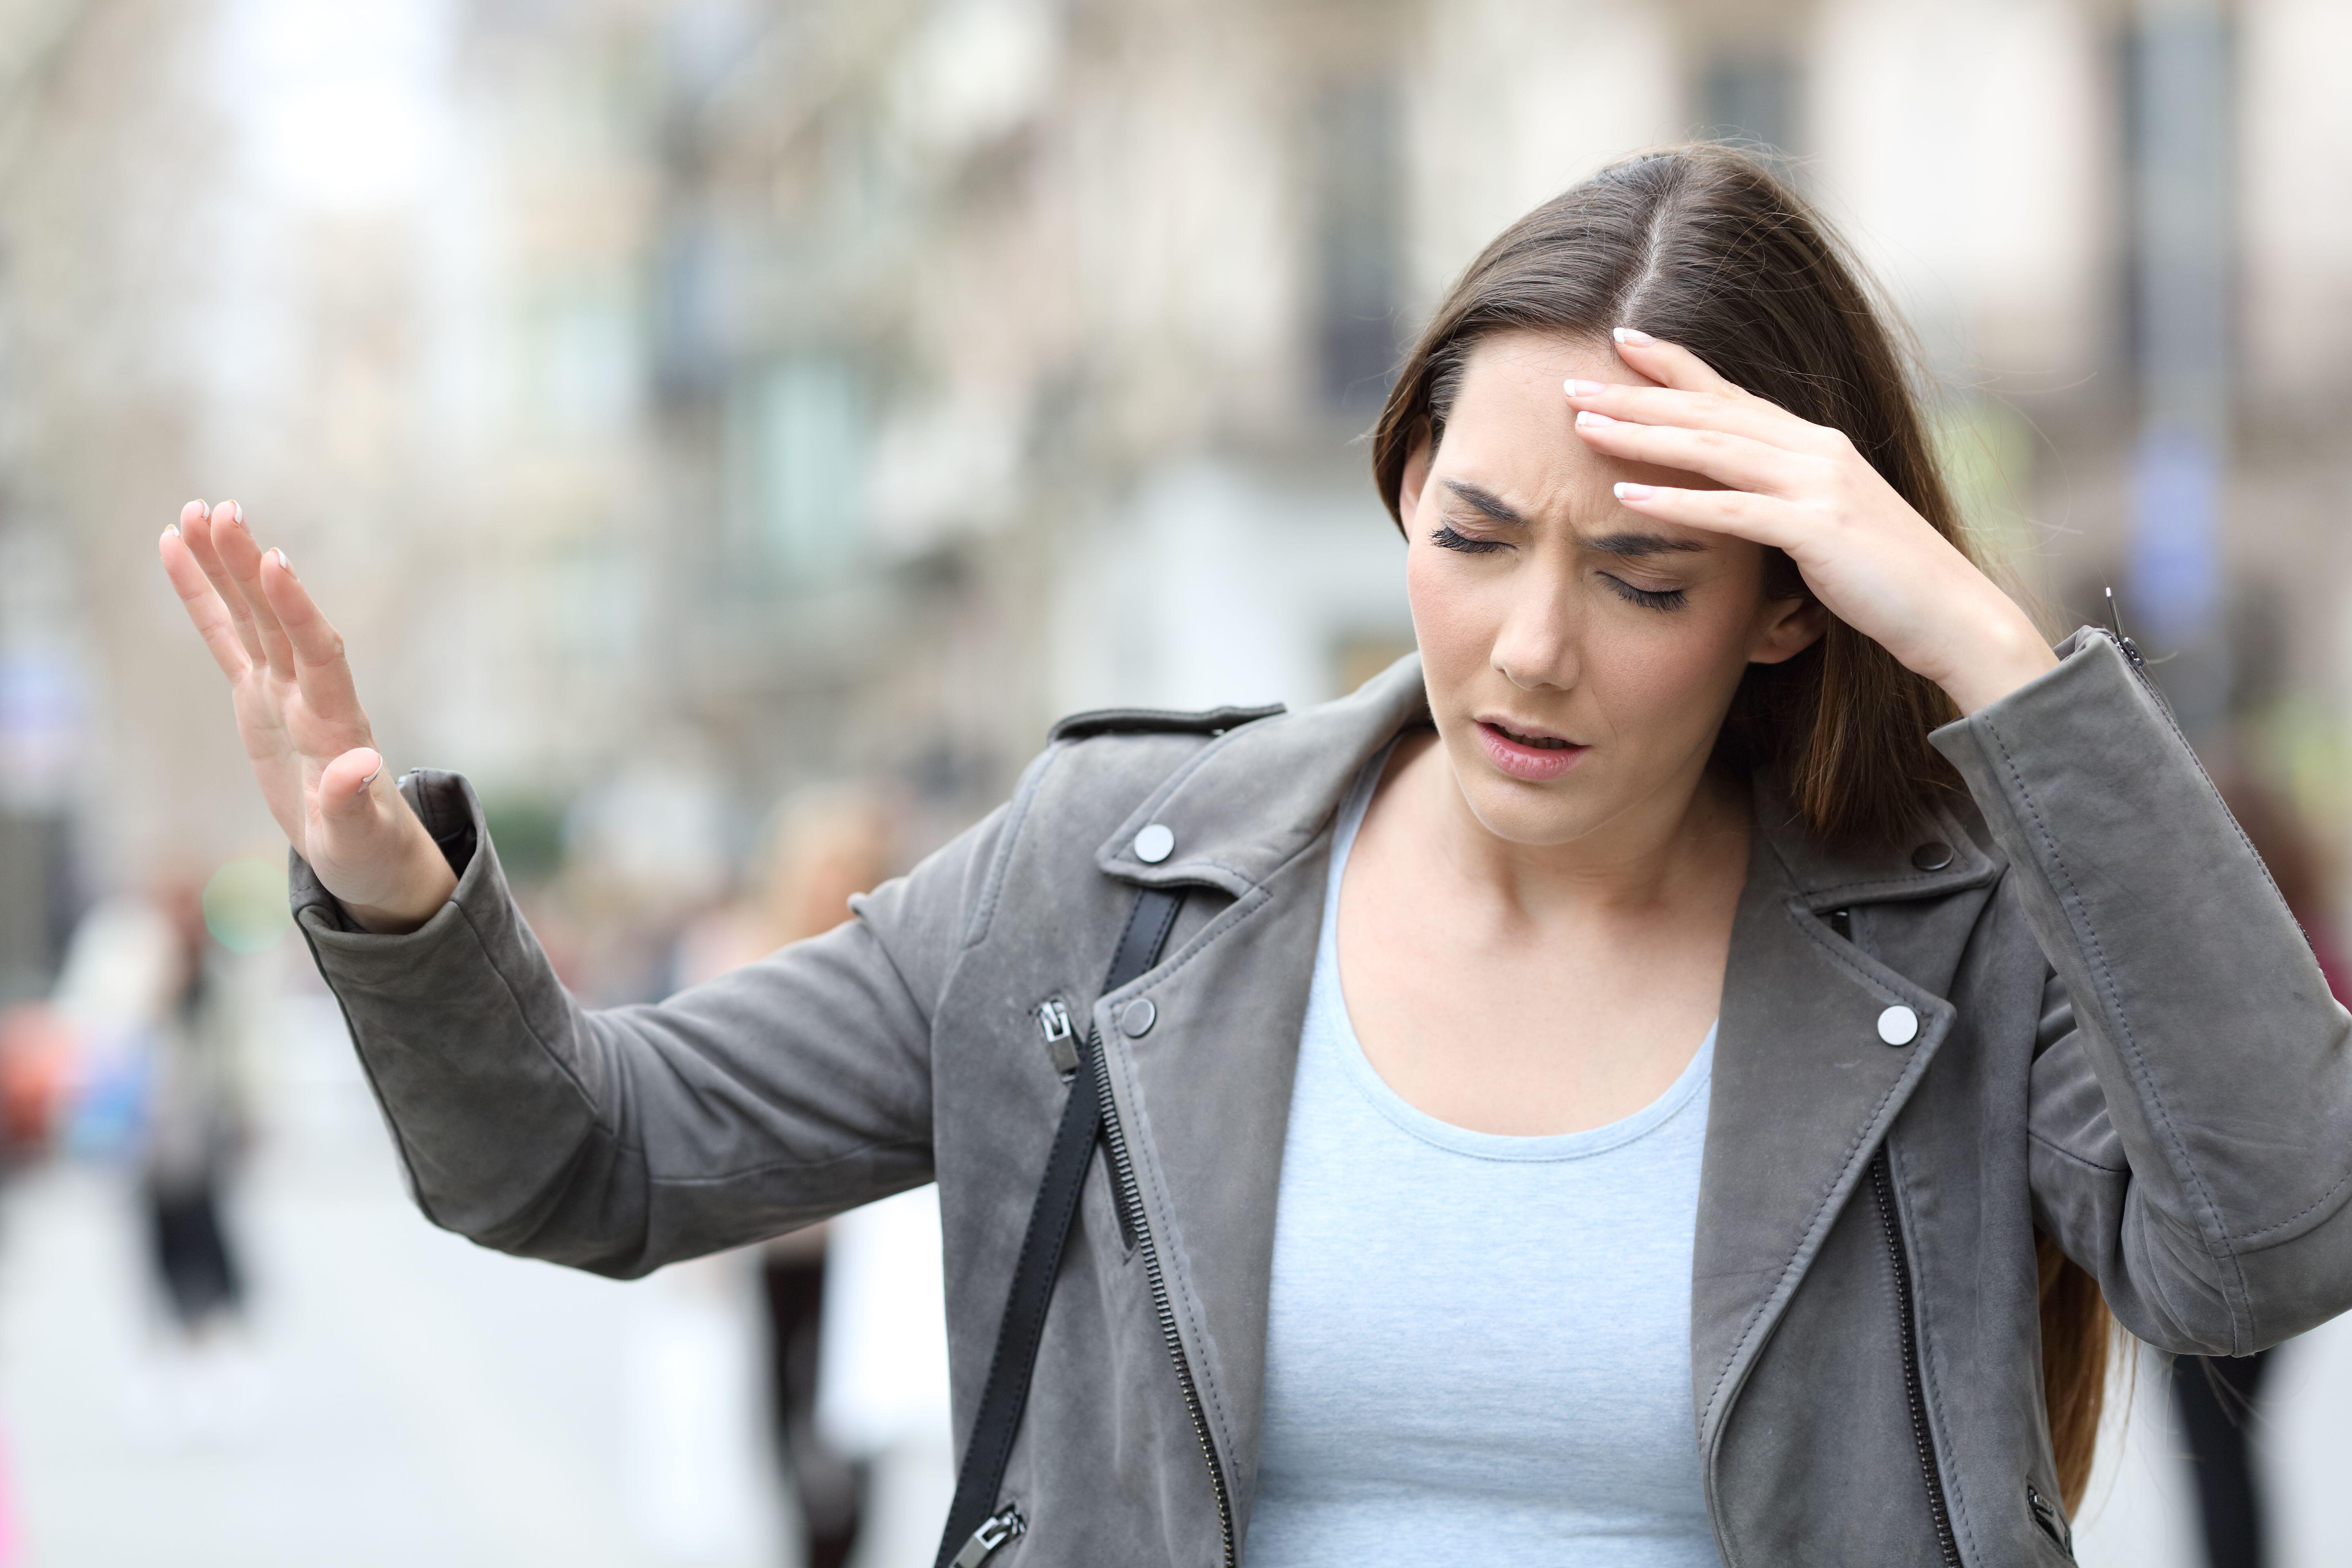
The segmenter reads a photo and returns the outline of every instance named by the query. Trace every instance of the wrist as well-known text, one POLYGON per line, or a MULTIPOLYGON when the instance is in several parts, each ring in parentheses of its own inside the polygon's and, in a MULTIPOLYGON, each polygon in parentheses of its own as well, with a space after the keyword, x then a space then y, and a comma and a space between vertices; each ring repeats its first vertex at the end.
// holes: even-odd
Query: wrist
POLYGON ((437 845, 413 814, 406 814, 409 826, 401 873, 376 900, 368 902, 343 901, 343 908, 354 922, 372 934, 401 935, 410 933, 424 925, 448 902, 456 889, 457 878, 437 845))
POLYGON ((1971 629, 1942 669, 1931 675, 1965 715, 1971 715, 2000 700, 2057 665, 2057 657, 2028 618, 2004 595, 2002 607, 2008 614, 1990 616, 1971 629))

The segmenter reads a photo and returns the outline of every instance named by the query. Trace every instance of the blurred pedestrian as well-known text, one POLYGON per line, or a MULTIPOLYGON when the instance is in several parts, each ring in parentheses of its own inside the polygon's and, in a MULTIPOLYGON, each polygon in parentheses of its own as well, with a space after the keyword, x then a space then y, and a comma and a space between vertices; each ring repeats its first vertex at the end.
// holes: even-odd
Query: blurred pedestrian
MULTIPOLYGON (((2179 1356, 2172 1363, 2172 1388, 2194 1475, 2204 1551, 2210 1568, 2265 1568, 2270 1562, 2269 1524, 2254 1450, 2263 1390, 2278 1352, 2274 1347, 2240 1357, 2179 1356)), ((2242 770, 2218 770, 2215 778, 2223 798, 2299 923, 2332 994, 2340 1001, 2351 994, 2332 914, 2327 865, 2308 828, 2287 799, 2242 770)))
POLYGON ((250 1397, 252 1373, 236 1334, 247 1293, 246 1273, 224 1212, 226 1190, 252 1140, 251 1057, 260 1008, 253 962, 215 942, 207 924, 201 878, 173 872, 156 877, 152 893, 102 900, 76 929, 60 974, 56 1006, 81 1037, 80 1152, 125 1157, 132 1172, 161 1329, 150 1415, 175 1435, 210 1435, 236 1424, 250 1397))
MULTIPOLYGON (((850 918, 848 900, 878 885, 891 870, 898 836, 895 816, 878 788, 847 784, 805 788, 784 802, 773 815, 753 871, 740 895, 688 927, 679 942, 677 968, 681 985, 697 984, 835 927, 850 918)), ((821 1223, 776 1238, 761 1248, 761 1283, 768 1335, 772 1428, 803 1522, 803 1560, 810 1568, 843 1568, 858 1539, 867 1480, 865 1464, 830 1443, 815 1419, 827 1293, 827 1226, 821 1223)))
POLYGON ((142 1189, 148 1211, 152 1260, 177 1326, 193 1342, 236 1318, 245 1300, 244 1275, 222 1216, 224 1186, 251 1142, 250 1104, 245 1075, 251 1020, 226 971, 231 960, 209 937, 200 888, 185 880, 166 887, 162 905, 173 934, 174 972, 167 1005, 159 1022, 141 1162, 142 1189))

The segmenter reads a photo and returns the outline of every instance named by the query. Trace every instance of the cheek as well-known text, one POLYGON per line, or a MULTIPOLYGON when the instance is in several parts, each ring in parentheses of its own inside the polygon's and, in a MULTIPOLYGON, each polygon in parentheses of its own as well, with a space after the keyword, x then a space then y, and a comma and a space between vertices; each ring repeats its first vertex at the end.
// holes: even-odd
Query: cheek
POLYGON ((1436 547, 1415 544, 1409 552, 1406 566, 1406 586, 1409 607, 1426 672, 1433 679, 1484 666, 1491 639, 1485 609, 1465 574, 1445 570, 1449 563, 1436 547))
POLYGON ((1717 721, 1746 667, 1750 618, 1738 605, 1715 595, 1681 612, 1623 614, 1610 616, 1607 629, 1591 640, 1587 677, 1604 710, 1627 730, 1668 726, 1678 730, 1717 721))

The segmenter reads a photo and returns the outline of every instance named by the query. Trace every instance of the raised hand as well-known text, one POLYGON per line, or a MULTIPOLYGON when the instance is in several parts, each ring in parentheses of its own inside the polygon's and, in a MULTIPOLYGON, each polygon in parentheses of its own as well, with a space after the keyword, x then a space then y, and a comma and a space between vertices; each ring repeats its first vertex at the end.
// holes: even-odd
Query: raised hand
POLYGON ((250 534, 237 503, 191 501, 158 542, 163 566, 189 616, 228 681, 239 733, 269 808, 294 847, 362 928, 382 933, 413 931, 446 903, 457 882, 445 858, 387 775, 354 688, 341 637, 321 615, 278 549, 264 552, 250 534))
POLYGON ((1622 360, 1658 386, 1572 381, 1566 387, 1578 434, 1595 450, 1611 457, 1695 472, 1727 488, 1716 489, 1619 483, 1618 500, 1633 511, 1749 540, 1785 551, 1828 611, 1883 646, 1907 668, 1940 684, 1964 712, 1975 712, 2054 665, 2054 657, 2024 611, 1906 501, 1838 429, 1814 425, 1732 384, 1685 348, 1619 328, 1615 346, 1622 360))

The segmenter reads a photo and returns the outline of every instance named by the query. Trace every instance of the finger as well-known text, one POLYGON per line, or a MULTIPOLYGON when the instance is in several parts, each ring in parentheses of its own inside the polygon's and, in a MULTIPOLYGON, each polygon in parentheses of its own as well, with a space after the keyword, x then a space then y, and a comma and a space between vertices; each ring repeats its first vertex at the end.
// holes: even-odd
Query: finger
POLYGON ((252 616, 262 653, 273 676, 291 679, 295 673, 290 644, 261 587, 262 552, 234 502, 225 502, 214 509, 211 535, 230 581, 252 616))
POLYGON ((341 636, 322 614, 294 574, 282 550, 272 550, 264 556, 260 569, 261 588, 290 646, 295 676, 305 702, 314 714, 331 722, 365 724, 341 636))
POLYGON ((1745 392, 1720 375, 1687 349, 1655 338, 1634 328, 1620 326, 1612 331, 1612 339, 1620 357, 1632 368, 1666 386, 1685 391, 1745 396, 1745 392))
POLYGON ((343 752, 329 763, 320 774, 320 803, 321 814, 341 828, 365 826, 392 803, 397 788, 384 774, 383 755, 373 747, 362 746, 343 752))
POLYGON ((1763 441, 1715 430, 1634 423, 1612 419, 1591 409, 1576 416, 1575 431, 1592 449, 1612 458, 1701 475, 1734 488, 1781 496, 1790 495, 1818 475, 1819 460, 1763 441))
POLYGON ((1612 487, 1621 505, 1642 515, 1749 540, 1760 544, 1789 550, 1797 542, 1802 531, 1797 507, 1785 500, 1737 489, 1691 489, 1627 481, 1612 487))
POLYGON ((380 751, 363 744, 339 754, 320 772, 317 788, 317 826, 310 840, 320 858, 337 867, 338 896, 365 903, 382 903, 394 892, 415 823, 380 751))
POLYGON ((192 555, 227 610, 236 635, 251 664, 258 665, 266 662, 262 644, 249 607, 236 589, 215 547, 212 513, 201 501, 193 501, 183 510, 181 531, 192 555))
POLYGON ((169 579, 194 626, 221 669, 232 681, 242 678, 253 663, 239 637, 228 607, 198 564, 180 531, 167 528, 159 540, 159 552, 169 579))
POLYGON ((1589 410, 1642 424, 1714 429, 1815 455, 1828 455, 1842 438, 1839 432, 1811 424, 1765 399, 1748 395, 1727 395, 1653 385, 1570 379, 1563 384, 1571 407, 1580 412, 1589 410))

